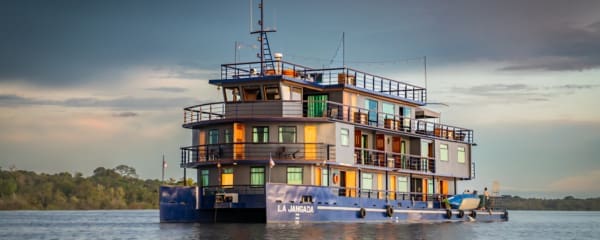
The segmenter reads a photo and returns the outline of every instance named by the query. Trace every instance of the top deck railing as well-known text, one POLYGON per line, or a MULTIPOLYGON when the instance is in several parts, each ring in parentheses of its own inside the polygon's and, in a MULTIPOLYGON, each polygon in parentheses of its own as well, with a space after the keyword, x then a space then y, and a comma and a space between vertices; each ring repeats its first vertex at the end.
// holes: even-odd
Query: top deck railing
POLYGON ((427 98, 427 93, 425 88, 399 81, 357 70, 343 67, 339 68, 327 68, 315 69, 300 65, 283 61, 267 61, 274 64, 275 69, 265 69, 263 74, 260 72, 261 66, 261 62, 247 62, 221 65, 221 80, 253 78, 262 76, 279 75, 292 78, 309 83, 324 86, 338 85, 342 84, 347 86, 351 86, 376 93, 403 99, 409 100, 418 104, 425 105, 427 98))

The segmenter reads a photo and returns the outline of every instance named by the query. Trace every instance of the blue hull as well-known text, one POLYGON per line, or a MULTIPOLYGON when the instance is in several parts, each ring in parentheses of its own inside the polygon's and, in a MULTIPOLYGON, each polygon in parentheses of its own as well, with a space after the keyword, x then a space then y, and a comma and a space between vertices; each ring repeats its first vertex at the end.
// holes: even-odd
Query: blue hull
MULTIPOLYGON (((341 196, 332 188, 312 186, 301 186, 281 184, 266 184, 263 192, 255 193, 239 192, 237 202, 215 203, 215 194, 205 189, 193 187, 175 187, 163 186, 160 190, 160 222, 265 222, 269 223, 286 222, 433 222, 456 221, 508 221, 508 213, 504 211, 470 211, 448 210, 439 208, 439 204, 427 204, 427 202, 404 200, 391 200, 363 197, 347 197, 341 196), (301 202, 305 196, 311 196, 311 200, 304 198, 305 202, 301 202)), ((228 192, 235 192, 235 189, 229 189, 228 192)))

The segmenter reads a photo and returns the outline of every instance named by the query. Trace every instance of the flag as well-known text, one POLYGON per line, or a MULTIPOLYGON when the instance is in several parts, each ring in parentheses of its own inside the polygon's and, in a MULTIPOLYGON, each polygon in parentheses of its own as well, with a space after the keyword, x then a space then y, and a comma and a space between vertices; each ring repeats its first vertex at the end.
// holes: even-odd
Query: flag
POLYGON ((272 158, 271 154, 270 152, 270 156, 268 157, 270 157, 269 162, 270 168, 273 168, 275 165, 275 163, 272 158))
POLYGON ((167 163, 163 158, 163 168, 167 168, 168 167, 167 163))

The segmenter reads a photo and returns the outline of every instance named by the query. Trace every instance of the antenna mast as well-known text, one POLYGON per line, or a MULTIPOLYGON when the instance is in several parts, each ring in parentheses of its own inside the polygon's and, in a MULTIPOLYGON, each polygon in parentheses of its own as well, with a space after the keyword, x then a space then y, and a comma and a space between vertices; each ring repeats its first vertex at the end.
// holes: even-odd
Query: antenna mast
POLYGON ((260 19, 258 23, 261 29, 257 31, 252 31, 251 34, 259 34, 258 40, 260 43, 260 53, 256 56, 259 57, 261 65, 260 74, 264 75, 266 68, 274 69, 274 66, 267 35, 268 32, 275 32, 275 29, 264 29, 264 7, 263 0, 261 1, 258 6, 260 10, 260 19))

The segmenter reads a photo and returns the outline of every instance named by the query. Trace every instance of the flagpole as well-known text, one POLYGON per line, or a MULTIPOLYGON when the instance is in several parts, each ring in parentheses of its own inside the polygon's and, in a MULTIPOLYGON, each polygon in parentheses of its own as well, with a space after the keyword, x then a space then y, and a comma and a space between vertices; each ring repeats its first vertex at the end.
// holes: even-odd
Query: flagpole
POLYGON ((271 172, 274 165, 274 162, 272 158, 271 151, 269 154, 269 170, 268 183, 272 182, 271 181, 271 172))
POLYGON ((162 171, 162 183, 164 183, 164 176, 165 166, 165 162, 164 153, 162 156, 162 167, 161 165, 162 171))

